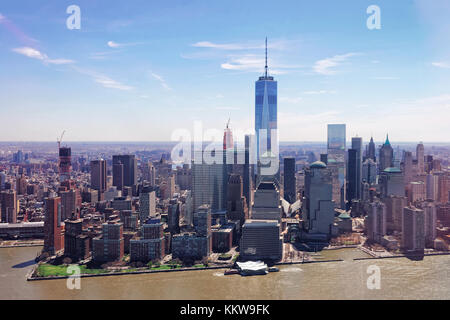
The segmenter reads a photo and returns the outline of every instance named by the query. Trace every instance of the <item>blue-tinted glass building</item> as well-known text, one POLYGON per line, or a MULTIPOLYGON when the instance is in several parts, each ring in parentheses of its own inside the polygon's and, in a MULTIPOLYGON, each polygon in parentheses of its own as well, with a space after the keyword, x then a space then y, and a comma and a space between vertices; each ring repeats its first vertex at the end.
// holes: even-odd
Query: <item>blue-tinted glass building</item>
POLYGON ((257 148, 257 159, 259 160, 261 155, 265 153, 265 151, 271 151, 271 129, 277 129, 277 83, 272 76, 268 76, 267 55, 267 39, 266 41, 266 63, 264 76, 259 77, 259 79, 255 84, 255 129, 257 148), (260 150, 260 145, 264 145, 266 146, 265 150, 260 150), (265 132, 261 132, 260 129, 265 129, 265 132), (265 142, 261 140, 265 138, 265 142))

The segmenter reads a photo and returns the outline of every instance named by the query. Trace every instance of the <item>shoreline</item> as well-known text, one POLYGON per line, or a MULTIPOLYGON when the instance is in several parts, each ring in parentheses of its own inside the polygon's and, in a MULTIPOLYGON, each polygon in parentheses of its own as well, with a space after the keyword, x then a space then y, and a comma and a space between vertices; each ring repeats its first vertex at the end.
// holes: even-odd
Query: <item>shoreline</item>
POLYGON ((436 252, 438 253, 434 253, 414 254, 408 255, 404 254, 388 256, 381 256, 377 257, 373 256, 364 258, 356 258, 352 259, 355 261, 366 260, 381 259, 400 258, 419 257, 431 256, 435 256, 450 255, 450 252, 436 252))

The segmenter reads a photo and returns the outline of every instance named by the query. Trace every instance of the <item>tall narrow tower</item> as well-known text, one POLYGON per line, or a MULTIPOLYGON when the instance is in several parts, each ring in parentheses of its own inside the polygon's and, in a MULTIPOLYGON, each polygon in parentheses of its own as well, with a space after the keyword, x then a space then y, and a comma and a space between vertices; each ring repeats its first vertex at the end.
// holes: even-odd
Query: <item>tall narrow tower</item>
POLYGON ((275 81, 273 77, 268 75, 268 70, 267 39, 266 37, 265 56, 265 68, 264 75, 259 78, 255 85, 255 129, 257 148, 256 146, 257 154, 257 160, 259 160, 261 155, 267 152, 269 154, 278 154, 278 150, 272 150, 272 139, 277 139, 277 137, 272 135, 272 130, 277 130, 277 81, 275 81))

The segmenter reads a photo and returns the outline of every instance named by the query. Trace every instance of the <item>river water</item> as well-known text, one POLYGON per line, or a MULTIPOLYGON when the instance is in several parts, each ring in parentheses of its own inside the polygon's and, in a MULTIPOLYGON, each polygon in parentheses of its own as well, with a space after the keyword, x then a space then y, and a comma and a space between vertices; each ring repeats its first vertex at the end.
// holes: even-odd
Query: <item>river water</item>
POLYGON ((0 248, 0 299, 186 299, 190 300, 203 299, 341 299, 450 299, 450 256, 429 256, 420 261, 413 261, 406 258, 354 261, 353 259, 367 256, 357 249, 328 250, 321 253, 324 259, 344 259, 343 262, 329 262, 298 265, 281 266, 280 271, 263 276, 243 277, 236 275, 223 276, 223 270, 209 270, 88 278, 81 278, 81 290, 68 290, 66 284, 66 280, 26 281, 25 276, 34 263, 34 259, 41 247, 0 248), (370 265, 377 265, 381 272, 381 288, 372 290, 367 289, 367 279, 370 275, 366 271, 370 265))

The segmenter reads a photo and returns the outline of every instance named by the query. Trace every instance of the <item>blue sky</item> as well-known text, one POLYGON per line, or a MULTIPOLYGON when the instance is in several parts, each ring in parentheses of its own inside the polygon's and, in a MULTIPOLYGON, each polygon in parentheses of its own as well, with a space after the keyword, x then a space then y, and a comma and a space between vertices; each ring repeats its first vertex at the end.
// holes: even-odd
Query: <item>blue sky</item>
POLYGON ((360 135, 367 142, 372 134, 380 142, 388 131, 391 141, 449 141, 448 132, 450 113, 450 18, 450 3, 444 0, 388 1, 375 0, 269 1, 205 1, 43 1, 5 0, 0 3, 0 107, 1 113, 0 140, 53 140, 65 129, 67 141, 169 141, 174 130, 181 128, 193 131, 194 121, 202 121, 204 129, 213 128, 222 130, 229 117, 234 130, 250 131, 254 124, 254 82, 264 69, 264 38, 269 37, 269 71, 278 81, 278 105, 280 137, 281 141, 326 141, 326 123, 347 123, 347 136, 360 135), (67 7, 74 4, 81 8, 81 30, 70 30, 66 27, 67 7), (370 30, 366 27, 367 7, 374 4, 381 8, 381 30, 370 30))

